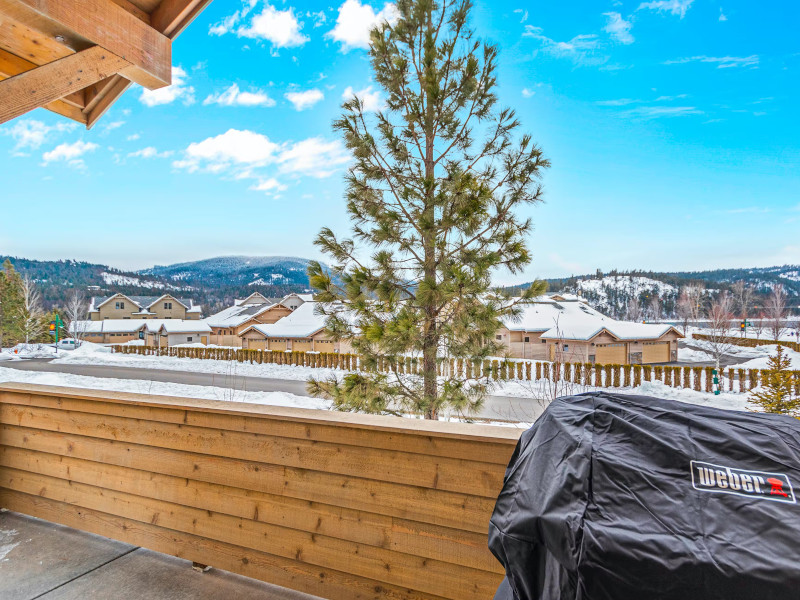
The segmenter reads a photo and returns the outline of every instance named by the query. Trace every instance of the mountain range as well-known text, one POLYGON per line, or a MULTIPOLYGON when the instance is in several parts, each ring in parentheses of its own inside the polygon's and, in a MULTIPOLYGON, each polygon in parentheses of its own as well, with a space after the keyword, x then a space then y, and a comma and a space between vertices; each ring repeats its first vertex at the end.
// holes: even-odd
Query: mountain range
POLYGON ((204 313, 210 314, 225 306, 230 306, 235 298, 245 297, 256 291, 268 296, 282 296, 289 293, 310 291, 306 271, 309 260, 295 257, 262 257, 230 256, 149 268, 138 271, 124 271, 104 265, 71 260, 41 261, 0 255, 0 263, 8 259, 18 271, 29 276, 36 281, 42 293, 45 307, 63 306, 72 289, 79 289, 90 295, 102 296, 118 292, 130 295, 156 295, 168 292, 188 298, 204 306, 204 313))
MULTIPOLYGON (((281 296, 289 293, 310 291, 306 271, 309 260, 301 257, 279 256, 226 256, 168 265, 159 265, 139 271, 124 271, 104 265, 71 260, 46 261, 0 256, 0 262, 9 259, 17 270, 37 281, 47 308, 63 305, 71 290, 77 288, 91 295, 106 295, 117 292, 133 295, 152 295, 169 292, 189 298, 204 306, 204 313, 210 314, 256 291, 268 296, 281 296)), ((623 317, 630 300, 635 297, 644 309, 655 295, 659 298, 663 316, 674 316, 675 303, 682 287, 695 283, 712 292, 731 289, 733 283, 742 280, 756 289, 754 306, 762 306, 769 292, 778 284, 782 284, 789 296, 789 305, 796 307, 800 301, 800 265, 784 265, 764 268, 725 269, 693 272, 598 271, 594 274, 547 280, 550 291, 580 293, 595 308, 612 316, 623 317)), ((522 284, 509 289, 526 287, 531 284, 522 284)))

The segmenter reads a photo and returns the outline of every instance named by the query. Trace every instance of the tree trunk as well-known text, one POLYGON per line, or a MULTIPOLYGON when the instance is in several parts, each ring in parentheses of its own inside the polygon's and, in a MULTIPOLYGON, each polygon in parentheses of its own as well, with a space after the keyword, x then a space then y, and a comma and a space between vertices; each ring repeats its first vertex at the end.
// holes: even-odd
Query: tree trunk
MULTIPOLYGON (((434 141, 435 137, 433 105, 430 92, 430 82, 425 80, 426 92, 426 114, 425 127, 426 141, 425 172, 427 185, 423 220, 426 228, 422 236, 424 256, 424 280, 431 290, 436 288, 436 235, 434 193, 433 185, 435 172, 434 157, 434 141)), ((426 406, 425 419, 438 419, 437 355, 438 351, 438 340, 436 302, 430 296, 424 307, 425 315, 423 345, 423 395, 426 406)), ((433 28, 431 6, 428 13, 427 35, 432 36, 433 28)), ((429 51, 433 44, 426 44, 426 56, 429 51)))

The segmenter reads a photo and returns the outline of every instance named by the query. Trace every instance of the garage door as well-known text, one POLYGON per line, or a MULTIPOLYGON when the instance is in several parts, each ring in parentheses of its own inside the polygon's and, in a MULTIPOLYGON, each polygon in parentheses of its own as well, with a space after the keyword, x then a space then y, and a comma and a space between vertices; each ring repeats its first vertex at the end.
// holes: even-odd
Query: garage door
POLYGON ((269 339, 269 350, 284 351, 288 348, 287 347, 286 340, 282 339, 269 339))
POLYGON ((312 350, 312 345, 311 341, 303 340, 293 340, 292 345, 292 350, 297 351, 304 352, 312 350))
POLYGON ((612 344, 598 344, 596 347, 596 355, 595 362, 601 364, 627 364, 628 360, 626 349, 626 345, 623 343, 614 343, 612 344))
POLYGON ((670 360, 670 347, 669 342, 645 342, 643 348, 643 356, 642 360, 644 364, 667 362, 670 360))
POLYGON ((253 350, 266 350, 266 340, 262 339, 247 339, 247 348, 253 350))

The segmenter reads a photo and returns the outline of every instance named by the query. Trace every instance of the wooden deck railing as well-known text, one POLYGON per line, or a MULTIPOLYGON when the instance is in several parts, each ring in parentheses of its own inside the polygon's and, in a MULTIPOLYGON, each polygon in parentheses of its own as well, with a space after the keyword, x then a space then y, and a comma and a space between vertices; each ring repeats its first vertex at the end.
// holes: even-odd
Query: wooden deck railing
POLYGON ((19 512, 330 599, 491 599, 503 572, 487 548, 488 521, 520 429, 343 414, 332 412, 30 385, 0 385, 0 506, 19 512))

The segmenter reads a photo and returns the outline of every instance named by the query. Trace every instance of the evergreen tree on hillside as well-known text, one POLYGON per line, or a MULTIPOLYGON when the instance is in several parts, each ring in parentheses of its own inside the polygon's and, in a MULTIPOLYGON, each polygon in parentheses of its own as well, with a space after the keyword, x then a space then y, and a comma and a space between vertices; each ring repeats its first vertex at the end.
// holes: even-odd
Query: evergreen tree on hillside
POLYGON ((347 208, 352 222, 353 239, 342 239, 325 227, 314 243, 335 260, 330 272, 317 263, 309 265, 310 280, 322 302, 340 302, 346 314, 328 308, 327 328, 336 339, 349 339, 368 367, 412 358, 420 374, 384 376, 368 371, 351 376, 341 385, 333 381, 311 381, 310 392, 333 398, 339 408, 369 412, 414 411, 434 420, 443 409, 467 413, 478 409, 487 390, 485 381, 466 382, 451 370, 451 365, 475 364, 500 351, 494 338, 502 317, 515 313, 517 303, 541 294, 546 284, 537 281, 514 300, 499 292, 490 293, 491 275, 502 268, 517 274, 532 260, 526 244, 532 223, 517 216, 516 210, 541 200, 540 174, 549 164, 529 135, 517 136, 519 125, 513 110, 496 108, 497 47, 478 41, 467 23, 472 4, 469 0, 398 0, 399 21, 372 30, 369 54, 376 81, 386 93, 386 109, 371 115, 358 97, 344 103, 344 115, 333 124, 356 159, 347 176, 347 208))
POLYGON ((0 348, 14 345, 22 339, 22 326, 24 302, 21 277, 9 260, 6 260, 3 265, 3 269, 0 273, 0 348))
POLYGON ((784 354, 783 346, 778 345, 776 355, 768 358, 768 369, 763 376, 763 382, 758 390, 751 393, 750 402, 759 407, 763 412, 781 414, 800 418, 800 397, 794 393, 793 380, 793 374, 791 370, 791 359, 784 354))

